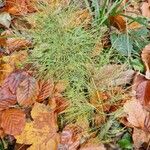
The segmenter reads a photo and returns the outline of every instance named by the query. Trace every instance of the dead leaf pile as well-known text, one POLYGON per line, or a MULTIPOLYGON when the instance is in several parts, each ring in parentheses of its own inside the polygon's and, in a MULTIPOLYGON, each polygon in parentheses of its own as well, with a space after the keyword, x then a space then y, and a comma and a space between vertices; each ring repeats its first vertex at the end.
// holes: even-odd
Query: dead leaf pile
POLYGON ((143 62, 145 66, 145 75, 143 75, 139 73, 136 74, 133 83, 133 88, 132 88, 134 96, 132 100, 126 102, 124 106, 124 111, 125 111, 127 115, 127 119, 130 124, 129 126, 133 128, 133 135, 132 135, 135 147, 138 149, 142 146, 143 143, 147 143, 148 146, 148 144, 150 136, 149 131, 150 133, 150 122, 149 124, 150 118, 150 90, 149 72, 150 64, 149 59, 150 61, 150 54, 149 56, 150 51, 150 47, 148 44, 143 50, 141 56, 143 62))

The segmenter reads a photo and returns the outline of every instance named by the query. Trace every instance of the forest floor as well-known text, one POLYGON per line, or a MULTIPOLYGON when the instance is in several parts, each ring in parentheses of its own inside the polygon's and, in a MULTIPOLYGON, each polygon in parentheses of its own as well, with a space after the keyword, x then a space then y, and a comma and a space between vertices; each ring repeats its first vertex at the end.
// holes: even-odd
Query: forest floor
POLYGON ((0 150, 131 150, 135 149, 140 150, 150 150, 150 127, 149 123, 150 119, 150 32, 150 0, 141 0, 72 0, 0 0, 0 150))

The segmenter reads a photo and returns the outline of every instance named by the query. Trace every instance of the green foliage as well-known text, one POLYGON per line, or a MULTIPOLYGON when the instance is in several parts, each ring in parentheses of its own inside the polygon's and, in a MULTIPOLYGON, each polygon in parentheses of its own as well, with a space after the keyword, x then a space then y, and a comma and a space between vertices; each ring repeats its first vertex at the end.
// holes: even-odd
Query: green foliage
POLYGON ((122 150, 129 150, 133 149, 132 144, 132 139, 130 134, 129 133, 125 133, 124 135, 118 142, 119 145, 122 150))
POLYGON ((126 33, 112 33, 110 36, 111 41, 112 45, 113 48, 117 50, 119 54, 120 54, 124 57, 128 57, 129 61, 129 64, 136 70, 143 72, 144 68, 143 63, 141 61, 140 55, 141 51, 149 42, 149 37, 148 39, 149 33, 149 32, 147 28, 145 27, 140 28, 131 30, 130 30, 126 33))

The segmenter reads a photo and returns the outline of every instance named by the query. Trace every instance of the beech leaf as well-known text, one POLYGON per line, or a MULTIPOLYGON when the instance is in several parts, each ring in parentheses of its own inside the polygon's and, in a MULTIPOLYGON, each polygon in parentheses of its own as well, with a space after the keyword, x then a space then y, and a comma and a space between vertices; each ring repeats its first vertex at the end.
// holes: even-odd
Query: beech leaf
POLYGON ((136 97, 139 101, 145 108, 150 109, 150 81, 148 80, 146 81, 144 81, 137 86, 136 93, 136 97))
POLYGON ((27 107, 25 106, 29 106, 31 105, 36 101, 39 90, 38 88, 38 84, 34 78, 33 77, 29 77, 25 79, 18 85, 18 86, 16 94, 18 103, 19 103, 19 105, 23 106, 27 107))
POLYGON ((24 129, 25 123, 25 116, 24 112, 20 111, 22 110, 16 109, 9 109, 4 111, 3 112, 1 118, 1 126, 4 130, 5 133, 12 135, 16 135, 21 134, 22 130, 24 129))
POLYGON ((40 149, 47 150, 51 149, 53 150, 57 150, 59 141, 59 135, 57 132, 58 128, 57 127, 57 120, 53 110, 52 112, 49 107, 43 104, 37 103, 35 103, 31 112, 31 116, 33 117, 34 121, 28 122, 26 122, 26 125, 23 131, 20 135, 14 137, 17 139, 17 143, 23 144, 27 144, 32 145, 27 149, 30 150, 36 150, 40 149))
POLYGON ((4 80, 3 87, 7 87, 12 93, 12 94, 16 94, 16 92, 17 88, 20 83, 21 82, 27 77, 29 76, 28 73, 27 73, 23 71, 17 71, 12 73, 4 80))
POLYGON ((47 98, 51 95, 52 95, 52 94, 54 87, 54 83, 52 81, 48 80, 49 81, 39 81, 39 94, 37 100, 37 102, 41 102, 47 98))
POLYGON ((128 114, 127 119, 131 124, 133 126, 144 129, 144 124, 147 113, 143 108, 141 104, 137 100, 133 99, 135 100, 127 101, 124 105, 124 110, 127 114, 127 116, 128 114))

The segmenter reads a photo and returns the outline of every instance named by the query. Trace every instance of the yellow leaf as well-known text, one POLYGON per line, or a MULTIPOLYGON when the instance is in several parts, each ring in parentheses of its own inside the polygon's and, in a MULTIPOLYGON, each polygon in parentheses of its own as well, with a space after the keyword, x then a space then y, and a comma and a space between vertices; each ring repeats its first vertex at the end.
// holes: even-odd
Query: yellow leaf
POLYGON ((58 129, 56 119, 56 114, 52 111, 49 108, 49 107, 43 104, 37 103, 36 102, 32 110, 31 114, 34 121, 30 122, 27 122, 23 132, 19 136, 15 136, 16 140, 17 138, 17 143, 24 144, 33 144, 27 149, 30 150, 41 150, 41 149, 45 150, 49 150, 49 149, 53 150, 57 150, 57 148, 59 141, 59 135, 57 132, 58 129))

